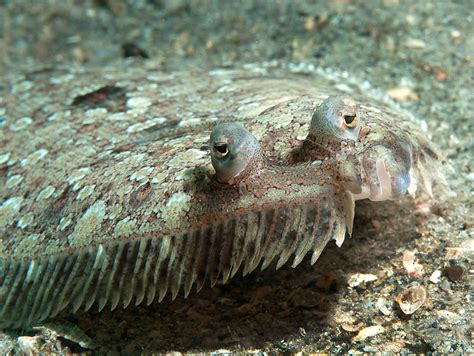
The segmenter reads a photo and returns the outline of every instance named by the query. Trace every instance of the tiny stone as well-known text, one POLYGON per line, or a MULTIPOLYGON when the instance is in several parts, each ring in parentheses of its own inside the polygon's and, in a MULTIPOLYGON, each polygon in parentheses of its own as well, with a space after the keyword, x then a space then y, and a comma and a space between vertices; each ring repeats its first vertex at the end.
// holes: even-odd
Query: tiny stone
POLYGON ((399 101, 414 101, 418 100, 418 96, 411 88, 404 86, 399 86, 390 89, 387 91, 387 95, 391 97, 393 99, 399 101))
POLYGON ((435 270, 431 275, 429 279, 431 282, 436 284, 439 283, 441 275, 441 271, 439 270, 435 270))
POLYGON ((34 354, 40 351, 39 348, 40 344, 39 339, 40 341, 40 337, 36 336, 32 337, 28 336, 21 336, 17 338, 20 350, 26 354, 34 354))
POLYGON ((377 276, 376 276, 372 274, 354 273, 349 277, 348 281, 348 285, 351 287, 355 287, 360 285, 361 284, 365 284, 369 282, 377 280, 377 276))
POLYGON ((461 37, 461 32, 457 30, 454 30, 450 32, 450 35, 452 39, 457 39, 461 37))
POLYGON ((445 279, 443 279, 440 283, 439 285, 441 289, 448 292, 449 291, 451 291, 451 286, 449 281, 445 279))
POLYGON ((443 272, 450 280, 454 282, 460 280, 464 272, 462 267, 458 266, 448 266, 450 267, 446 267, 443 272))
POLYGON ((410 39, 405 42, 405 46, 408 48, 415 49, 422 49, 426 47, 426 43, 424 41, 417 39, 410 39))
POLYGON ((376 335, 381 333, 385 331, 384 327, 380 325, 373 325, 375 326, 371 326, 361 329, 358 333, 353 339, 353 341, 362 341, 368 338, 376 335))

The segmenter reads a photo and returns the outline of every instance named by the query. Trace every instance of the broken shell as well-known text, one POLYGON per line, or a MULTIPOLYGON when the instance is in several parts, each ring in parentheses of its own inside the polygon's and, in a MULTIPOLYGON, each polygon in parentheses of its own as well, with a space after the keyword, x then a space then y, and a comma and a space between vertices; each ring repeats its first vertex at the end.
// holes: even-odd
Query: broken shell
POLYGON ((426 300, 426 290, 421 285, 416 285, 404 290, 400 294, 395 297, 395 301, 399 304, 400 308, 404 314, 409 315, 413 314, 416 311, 423 305, 426 300))

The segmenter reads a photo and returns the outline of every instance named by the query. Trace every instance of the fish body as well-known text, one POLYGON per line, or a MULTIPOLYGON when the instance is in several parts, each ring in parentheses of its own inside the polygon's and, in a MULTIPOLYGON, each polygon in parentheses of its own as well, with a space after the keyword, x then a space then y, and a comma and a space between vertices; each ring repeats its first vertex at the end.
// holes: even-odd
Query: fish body
POLYGON ((1 138, 0 166, 3 173, 0 194, 0 327, 27 327, 65 311, 125 307, 160 300, 169 292, 173 298, 181 291, 187 296, 193 287, 198 290, 206 283, 226 282, 241 269, 245 275, 258 267, 266 268, 275 260, 277 268, 291 259, 294 267, 311 251, 313 264, 331 238, 341 245, 347 232, 351 233, 355 200, 367 198, 374 200, 396 199, 407 191, 414 193, 420 181, 426 191, 431 192, 432 181, 442 181, 440 156, 418 130, 410 115, 395 107, 391 107, 355 88, 348 91, 357 103, 362 127, 352 141, 319 139, 317 129, 310 143, 311 119, 316 109, 331 95, 343 92, 333 80, 320 75, 303 76, 270 69, 236 70, 225 69, 206 72, 168 72, 139 68, 129 68, 123 71, 110 69, 92 70, 43 71, 7 77, 1 138), (209 135, 215 125, 238 121, 260 144, 265 162, 252 175, 236 184, 226 184, 218 181, 209 154, 209 135))

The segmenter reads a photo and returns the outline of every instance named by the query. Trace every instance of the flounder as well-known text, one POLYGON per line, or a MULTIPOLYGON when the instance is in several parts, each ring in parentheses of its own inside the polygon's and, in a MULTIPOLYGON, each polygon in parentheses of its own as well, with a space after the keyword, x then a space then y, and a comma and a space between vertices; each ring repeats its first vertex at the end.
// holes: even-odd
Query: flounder
POLYGON ((363 88, 339 83, 321 74, 299 75, 276 69, 257 68, 244 70, 221 69, 208 72, 163 72, 151 69, 127 68, 94 70, 40 71, 20 76, 11 74, 4 81, 1 133, 0 248, 0 327, 27 327, 65 311, 126 307, 163 299, 168 292, 174 299, 181 290, 186 297, 194 285, 199 291, 207 280, 212 286, 219 282, 225 283, 240 270, 244 274, 274 264, 278 268, 291 259, 293 267, 298 265, 306 254, 312 253, 311 263, 315 262, 328 242, 333 238, 340 247, 347 233, 351 234, 355 200, 367 198, 374 200, 396 199, 421 187, 430 195, 433 183, 445 184, 442 172, 443 160, 408 113, 395 106, 369 96, 363 88))

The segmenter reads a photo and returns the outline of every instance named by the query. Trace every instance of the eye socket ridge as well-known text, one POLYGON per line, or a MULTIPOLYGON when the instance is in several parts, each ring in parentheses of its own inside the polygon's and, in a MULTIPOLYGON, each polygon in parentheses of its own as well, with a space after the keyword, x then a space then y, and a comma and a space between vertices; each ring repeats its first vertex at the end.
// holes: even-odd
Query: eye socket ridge
POLYGON ((229 154, 228 145, 227 143, 222 143, 224 142, 218 143, 220 142, 213 144, 213 148, 217 157, 219 158, 223 158, 227 156, 229 154))
POLYGON ((343 117, 345 126, 350 128, 355 127, 357 123, 356 114, 352 114, 354 115, 344 115, 343 117))

